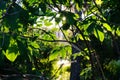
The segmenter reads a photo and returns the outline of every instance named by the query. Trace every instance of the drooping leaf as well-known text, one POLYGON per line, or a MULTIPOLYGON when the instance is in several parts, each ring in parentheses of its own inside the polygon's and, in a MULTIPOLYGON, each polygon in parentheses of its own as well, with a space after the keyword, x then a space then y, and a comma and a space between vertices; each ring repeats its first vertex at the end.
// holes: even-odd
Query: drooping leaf
POLYGON ((103 26, 104 27, 109 31, 112 31, 111 27, 106 23, 104 23, 103 26))
POLYGON ((8 49, 5 51, 3 51, 3 52, 7 59, 11 61, 12 62, 16 61, 15 60, 19 54, 18 47, 16 41, 13 39, 11 39, 10 42, 8 49))
POLYGON ((12 62, 14 62, 18 55, 19 55, 19 51, 18 53, 12 52, 11 52, 8 50, 7 49, 5 54, 6 58, 12 62))
POLYGON ((104 33, 99 30, 95 28, 94 29, 94 34, 96 38, 98 38, 102 43, 104 39, 104 33))
POLYGON ((31 47, 29 46, 28 45, 28 49, 31 55, 33 55, 33 52, 31 47))

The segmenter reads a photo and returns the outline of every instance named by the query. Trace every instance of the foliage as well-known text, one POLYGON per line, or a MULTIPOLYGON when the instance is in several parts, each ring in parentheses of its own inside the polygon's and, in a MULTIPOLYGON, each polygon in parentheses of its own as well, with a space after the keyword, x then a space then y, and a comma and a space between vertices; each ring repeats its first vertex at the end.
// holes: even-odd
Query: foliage
POLYGON ((120 79, 119 74, 118 70, 119 70, 120 44, 120 18, 119 20, 120 14, 120 9, 119 0, 86 0, 0 0, 0 74, 7 75, 12 74, 16 74, 23 75, 19 77, 24 78, 25 74, 35 74, 33 79, 44 78, 48 80, 55 77, 53 73, 54 67, 53 65, 55 60, 58 60, 58 57, 66 58, 70 60, 71 56, 75 58, 71 62, 72 65, 75 61, 79 56, 80 63, 76 62, 76 63, 80 64, 80 73, 81 79, 90 80, 99 79, 97 80, 116 79, 120 79), (59 36, 56 37, 56 32, 61 31, 63 38, 59 40, 59 36), (71 55, 72 49, 73 46, 77 51, 77 53, 71 55), (64 44, 61 43, 64 42, 64 44))
POLYGON ((107 66, 105 67, 113 74, 115 74, 113 75, 119 74, 120 65, 120 61, 118 60, 119 61, 111 60, 107 66))

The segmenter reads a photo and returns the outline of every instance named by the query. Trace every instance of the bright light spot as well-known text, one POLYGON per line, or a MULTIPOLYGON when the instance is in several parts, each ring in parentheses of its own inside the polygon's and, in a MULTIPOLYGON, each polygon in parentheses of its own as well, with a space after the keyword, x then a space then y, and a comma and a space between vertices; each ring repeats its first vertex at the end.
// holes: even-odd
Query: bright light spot
POLYGON ((60 17, 60 14, 57 14, 56 16, 57 18, 60 17))
POLYGON ((70 66, 70 62, 67 60, 62 59, 57 62, 58 65, 62 65, 63 64, 65 66, 70 66))
POLYGON ((38 25, 36 24, 32 25, 35 27, 38 25))
POLYGON ((63 18, 64 22, 66 19, 64 16, 63 18))

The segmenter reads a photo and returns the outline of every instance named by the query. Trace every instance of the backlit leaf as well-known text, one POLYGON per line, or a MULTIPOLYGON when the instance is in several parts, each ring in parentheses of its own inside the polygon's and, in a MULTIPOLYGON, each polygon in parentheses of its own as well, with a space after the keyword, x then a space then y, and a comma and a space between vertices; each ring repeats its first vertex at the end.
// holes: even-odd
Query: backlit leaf
POLYGON ((8 50, 7 49, 5 54, 6 58, 12 62, 14 62, 18 55, 19 55, 19 51, 18 53, 12 52, 11 52, 8 50))
POLYGON ((35 48, 40 48, 40 46, 35 42, 31 42, 30 45, 35 48))
POLYGON ((95 37, 99 39, 102 43, 104 39, 104 33, 99 30, 94 28, 94 33, 95 37))
POLYGON ((104 27, 109 31, 112 31, 111 27, 106 23, 104 23, 103 26, 104 27))
POLYGON ((120 35, 120 28, 117 28, 116 33, 119 37, 120 35))
POLYGON ((54 51, 56 52, 50 54, 49 59, 51 61, 57 58, 59 54, 58 55, 58 51, 54 51))
POLYGON ((14 62, 17 57, 19 54, 18 47, 16 41, 13 39, 11 39, 10 42, 8 49, 5 51, 7 52, 3 51, 3 52, 7 59, 11 61, 12 62, 14 62))
POLYGON ((45 26, 51 26, 53 24, 50 22, 46 21, 44 22, 45 26))

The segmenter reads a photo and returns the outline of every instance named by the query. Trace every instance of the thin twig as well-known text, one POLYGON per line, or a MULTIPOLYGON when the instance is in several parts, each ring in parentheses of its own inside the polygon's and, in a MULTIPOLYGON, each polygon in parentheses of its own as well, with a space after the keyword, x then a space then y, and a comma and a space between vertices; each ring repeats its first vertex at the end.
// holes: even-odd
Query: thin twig
POLYGON ((47 5, 52 9, 57 12, 60 12, 58 11, 52 6, 48 3, 46 2, 47 5))
POLYGON ((94 52, 96 60, 101 72, 103 80, 106 80, 104 73, 104 72, 101 65, 97 55, 96 52, 94 52))
POLYGON ((57 5, 55 0, 52 0, 52 1, 54 5, 59 11, 60 13, 61 11, 61 10, 58 5, 57 5))
POLYGON ((59 27, 61 31, 64 36, 64 37, 68 42, 68 40, 63 30, 60 26, 59 24, 59 27))
POLYGON ((39 28, 29 28, 30 30, 33 29, 37 29, 42 31, 47 34, 54 40, 56 40, 54 38, 50 33, 43 29, 39 28))
POLYGON ((65 42, 72 43, 70 41, 62 40, 47 40, 39 38, 38 39, 38 40, 50 42, 65 42))
POLYGON ((52 80, 58 72, 63 66, 65 64, 61 64, 59 68, 55 71, 54 75, 49 79, 52 80))
MULTIPOLYGON (((81 48, 83 47, 78 46, 80 47, 76 46, 76 44, 72 42, 68 43, 71 44, 74 48, 80 52, 81 50, 83 51, 85 50, 81 48)), ((66 36, 61 27, 59 25, 59 27, 63 34, 66 40, 69 42, 69 41, 66 36)))

